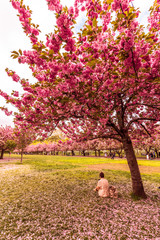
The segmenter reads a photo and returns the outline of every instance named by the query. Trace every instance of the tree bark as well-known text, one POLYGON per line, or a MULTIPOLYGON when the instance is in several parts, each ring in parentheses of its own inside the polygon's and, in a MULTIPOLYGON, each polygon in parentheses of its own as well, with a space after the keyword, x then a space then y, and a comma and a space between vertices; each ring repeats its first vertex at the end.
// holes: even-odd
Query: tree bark
POLYGON ((133 147, 132 142, 129 136, 127 134, 123 140, 123 145, 127 160, 130 170, 132 182, 132 186, 133 194, 139 197, 146 198, 147 198, 146 194, 145 194, 143 185, 140 172, 139 169, 136 157, 134 151, 133 147))
POLYGON ((21 159, 20 163, 22 163, 23 157, 23 151, 21 151, 21 159))
POLYGON ((5 150, 3 148, 1 151, 0 159, 3 159, 3 157, 5 150))
POLYGON ((74 150, 71 150, 72 154, 72 156, 75 156, 74 150))
POLYGON ((158 159, 159 155, 158 157, 158 151, 155 147, 155 152, 158 159))
POLYGON ((98 155, 100 158, 100 150, 98 150, 98 155))
POLYGON ((97 151, 95 149, 95 155, 97 158, 97 151))
POLYGON ((85 150, 82 150, 82 155, 85 156, 86 154, 85 155, 85 150))

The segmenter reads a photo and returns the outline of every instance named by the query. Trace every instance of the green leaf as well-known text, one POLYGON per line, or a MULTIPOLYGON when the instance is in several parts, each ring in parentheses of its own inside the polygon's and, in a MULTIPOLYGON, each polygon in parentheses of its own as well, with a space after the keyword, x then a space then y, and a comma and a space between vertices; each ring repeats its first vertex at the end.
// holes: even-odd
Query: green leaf
POLYGON ((14 59, 18 58, 18 55, 13 55, 12 59, 13 58, 14 59))
POLYGON ((49 56, 52 56, 54 52, 51 48, 51 50, 49 50, 49 56))
POLYGON ((63 103, 65 103, 69 101, 69 98, 65 97, 60 101, 63 103))
POLYGON ((129 14, 128 11, 124 11, 125 15, 128 17, 129 14))
POLYGON ((72 22, 75 24, 77 23, 73 18, 72 22))
POLYGON ((32 48, 36 50, 37 50, 38 46, 39 45, 34 44, 32 48))
POLYGON ((136 18, 137 17, 136 13, 131 13, 133 14, 129 14, 129 18, 130 20, 136 18))
POLYGON ((64 8, 63 6, 63 10, 66 14, 68 11, 68 9, 66 5, 64 8))
POLYGON ((93 27, 97 27, 97 21, 95 17, 93 20, 93 27))
POLYGON ((47 60, 49 58, 47 56, 43 55, 41 55, 41 58, 47 60))
POLYGON ((124 14, 120 13, 117 14, 118 19, 123 19, 124 18, 124 14))
POLYGON ((22 56, 22 51, 23 50, 19 49, 19 52, 22 56))
POLYGON ((11 76, 15 73, 12 72, 9 72, 8 75, 11 76))
POLYGON ((68 55, 68 53, 64 52, 63 55, 65 57, 69 56, 68 55))
POLYGON ((151 34, 151 33, 147 35, 146 38, 147 39, 149 39, 153 37, 154 35, 155 34, 151 34))
POLYGON ((89 61, 87 65, 91 67, 95 66, 96 62, 96 60, 92 60, 90 61, 89 61))
POLYGON ((130 7, 129 12, 130 13, 132 13, 134 11, 134 7, 130 7))
POLYGON ((88 30, 86 29, 84 29, 82 35, 82 36, 86 36, 88 34, 88 30))
POLYGON ((108 0, 106 1, 108 5, 109 4, 110 4, 114 1, 112 0, 108 0))
POLYGON ((80 89, 81 88, 83 88, 84 84, 84 82, 79 82, 80 89))
POLYGON ((92 32, 92 28, 91 25, 86 25, 86 26, 90 32, 91 30, 92 32))
POLYGON ((12 53, 19 55, 17 51, 12 51, 12 53))

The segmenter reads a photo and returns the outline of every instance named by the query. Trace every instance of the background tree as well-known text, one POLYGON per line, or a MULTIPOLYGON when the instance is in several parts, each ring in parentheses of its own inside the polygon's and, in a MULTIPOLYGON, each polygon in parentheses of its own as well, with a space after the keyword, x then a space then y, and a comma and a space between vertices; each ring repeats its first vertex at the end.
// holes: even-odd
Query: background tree
POLYGON ((0 155, 0 159, 3 159, 4 152, 6 151, 10 151, 14 150, 15 146, 16 148, 15 136, 13 130, 13 128, 9 126, 3 127, 2 125, 0 128, 0 149, 1 153, 0 155))
POLYGON ((16 150, 20 151, 21 157, 21 158, 20 162, 22 163, 24 151, 27 146, 36 138, 36 135, 32 129, 21 129, 17 127, 17 128, 14 129, 16 138, 15 140, 16 144, 16 150))
POLYGON ((19 112, 15 116, 17 123, 21 122, 22 126, 30 125, 38 131, 40 128, 42 134, 52 131, 57 126, 67 133, 72 139, 79 140, 85 140, 99 138, 112 138, 122 143, 131 173, 133 193, 138 196, 146 197, 138 165, 132 144, 131 138, 132 132, 135 128, 142 134, 151 132, 155 125, 160 119, 160 88, 159 84, 160 70, 160 53, 159 49, 160 43, 158 36, 160 28, 159 18, 160 6, 159 8, 160 0, 155 0, 153 7, 150 10, 149 24, 147 34, 144 30, 143 26, 138 23, 139 10, 135 9, 129 0, 110 0, 105 1, 95 0, 75 0, 74 7, 63 7, 59 1, 51 1, 47 0, 49 9, 55 12, 56 20, 57 25, 54 32, 47 35, 46 44, 38 40, 39 31, 38 26, 34 25, 31 20, 31 11, 20 1, 11 0, 13 7, 18 10, 20 19, 25 33, 29 36, 33 49, 30 51, 25 51, 13 52, 13 58, 18 58, 19 63, 23 64, 27 63, 32 71, 37 81, 34 85, 27 80, 21 79, 14 71, 7 69, 8 75, 12 77, 13 81, 20 82, 25 92, 20 98, 16 92, 12 92, 12 97, 1 91, 1 95, 9 102, 18 108, 19 112), (86 11, 86 21, 83 27, 77 35, 74 34, 73 29, 80 11, 86 11), (112 18, 114 12, 114 18, 112 18))
POLYGON ((134 135, 133 140, 133 144, 135 148, 141 150, 145 152, 145 155, 149 155, 151 152, 155 152, 156 156, 159 157, 160 141, 160 129, 159 127, 155 127, 152 131, 152 135, 146 134, 146 135, 132 134, 134 135))

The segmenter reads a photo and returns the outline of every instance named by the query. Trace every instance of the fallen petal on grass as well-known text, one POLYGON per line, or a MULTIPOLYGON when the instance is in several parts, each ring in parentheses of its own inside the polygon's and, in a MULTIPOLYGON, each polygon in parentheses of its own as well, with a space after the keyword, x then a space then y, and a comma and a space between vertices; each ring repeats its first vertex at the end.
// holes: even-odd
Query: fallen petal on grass
POLYGON ((114 240, 137 239, 154 240, 160 238, 159 221, 160 198, 159 183, 156 177, 150 181, 150 175, 144 175, 144 184, 148 199, 136 201, 130 197, 131 185, 129 173, 119 170, 104 170, 106 177, 110 183, 116 186, 119 192, 119 199, 101 198, 93 191, 98 179, 98 171, 92 170, 86 170, 86 167, 76 168, 69 167, 71 163, 63 163, 61 158, 61 164, 65 168, 57 169, 52 163, 49 171, 44 171, 45 162, 41 163, 36 162, 35 169, 32 161, 30 165, 28 160, 22 165, 14 165, 6 167, 2 166, 0 169, 0 211, 0 240, 23 239, 33 239, 50 240, 55 239, 59 240, 64 239, 74 239, 78 240, 91 239, 109 239, 114 240))

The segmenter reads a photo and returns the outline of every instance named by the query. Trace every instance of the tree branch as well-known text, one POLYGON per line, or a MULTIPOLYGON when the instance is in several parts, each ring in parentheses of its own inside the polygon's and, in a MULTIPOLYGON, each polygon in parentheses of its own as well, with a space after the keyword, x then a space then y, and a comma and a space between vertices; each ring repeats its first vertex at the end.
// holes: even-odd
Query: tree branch
POLYGON ((128 123, 127 130, 128 130, 132 123, 136 122, 139 123, 137 122, 143 120, 146 121, 157 121, 157 119, 155 118, 137 118, 132 120, 128 123))

